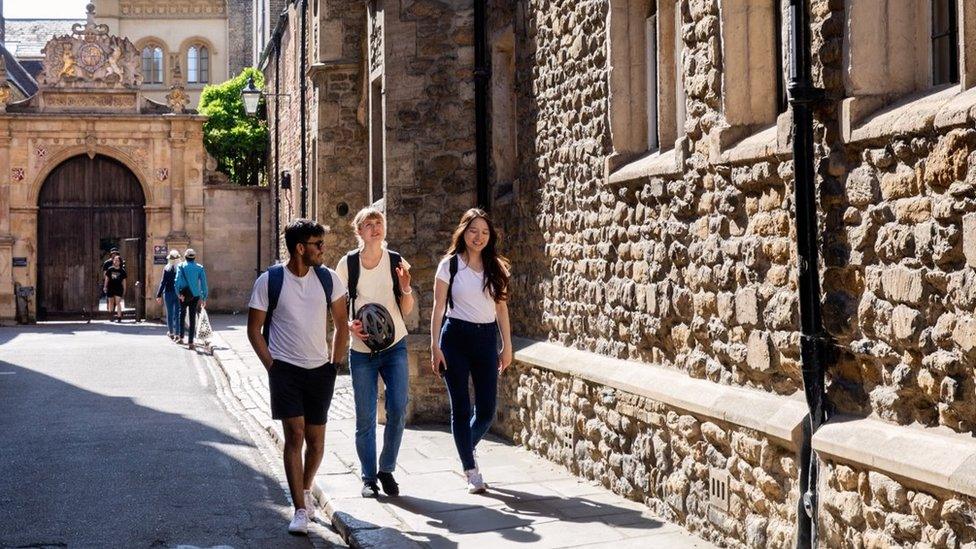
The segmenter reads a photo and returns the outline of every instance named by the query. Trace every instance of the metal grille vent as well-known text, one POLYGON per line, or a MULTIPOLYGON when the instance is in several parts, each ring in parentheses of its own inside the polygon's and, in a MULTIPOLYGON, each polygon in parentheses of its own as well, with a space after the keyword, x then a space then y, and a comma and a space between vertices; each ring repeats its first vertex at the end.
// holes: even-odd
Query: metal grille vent
POLYGON ((711 467, 709 475, 709 503, 714 507, 723 511, 728 511, 729 505, 729 474, 728 470, 711 467))

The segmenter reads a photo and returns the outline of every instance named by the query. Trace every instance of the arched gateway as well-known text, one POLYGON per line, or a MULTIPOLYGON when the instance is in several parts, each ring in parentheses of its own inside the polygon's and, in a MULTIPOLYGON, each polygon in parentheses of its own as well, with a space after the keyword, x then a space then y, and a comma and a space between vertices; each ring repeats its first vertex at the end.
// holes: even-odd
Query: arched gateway
POLYGON ((55 167, 47 177, 41 189, 38 204, 38 259, 37 314, 41 320, 63 317, 97 316, 102 280, 102 264, 111 248, 118 247, 124 259, 128 273, 128 284, 125 300, 127 309, 136 305, 136 283, 145 288, 144 264, 145 218, 145 196, 135 175, 122 163, 102 155, 80 155, 69 159, 55 167))
MULTIPOLYGON (((54 37, 43 49, 44 60, 37 93, 24 101, 7 104, 5 69, 0 61, 0 324, 44 318, 87 316, 97 311, 104 253, 114 245, 126 256, 130 287, 125 306, 146 311, 146 318, 159 318, 163 309, 153 300, 169 250, 193 247, 207 268, 211 291, 207 306, 212 310, 236 310, 245 307, 256 267, 261 264, 259 237, 270 243, 270 234, 256 231, 257 212, 270 209, 267 189, 212 184, 203 143, 204 117, 188 110, 188 99, 178 65, 173 64, 172 86, 163 105, 142 96, 139 52, 128 38, 110 35, 107 26, 95 23, 94 7, 89 3, 87 23, 75 25, 71 35, 54 37), (138 280, 143 290, 140 300, 132 288, 138 280)), ((262 218, 264 232, 270 215, 262 218)))

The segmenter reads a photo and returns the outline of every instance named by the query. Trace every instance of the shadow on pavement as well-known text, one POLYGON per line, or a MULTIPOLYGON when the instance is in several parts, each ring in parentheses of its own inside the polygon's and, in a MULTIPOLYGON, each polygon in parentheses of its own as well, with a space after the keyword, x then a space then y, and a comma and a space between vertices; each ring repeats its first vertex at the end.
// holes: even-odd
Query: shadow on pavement
MULTIPOLYGON (((67 354, 65 362, 57 363, 57 345, 53 348, 37 349, 37 353, 15 348, 23 365, 0 360, 0 472, 0 547, 69 546, 137 547, 189 545, 208 547, 219 545, 244 546, 309 547, 309 540, 289 537, 281 506, 288 505, 276 479, 249 463, 255 460, 251 442, 237 438, 212 424, 237 425, 221 420, 198 421, 187 417, 218 405, 210 387, 202 387, 179 359, 138 371, 128 365, 119 365, 125 348, 100 363, 67 354), (168 409, 186 410, 186 415, 161 411, 139 403, 146 400, 168 409), (181 368, 175 377, 160 374, 170 367, 181 368), (36 370, 56 372, 58 379, 36 370)), ((21 333, 82 335, 91 331, 123 331, 140 335, 159 335, 158 327, 91 324, 56 330, 44 325, 12 329, 21 333)), ((8 346, 4 358, 12 357, 8 346)))

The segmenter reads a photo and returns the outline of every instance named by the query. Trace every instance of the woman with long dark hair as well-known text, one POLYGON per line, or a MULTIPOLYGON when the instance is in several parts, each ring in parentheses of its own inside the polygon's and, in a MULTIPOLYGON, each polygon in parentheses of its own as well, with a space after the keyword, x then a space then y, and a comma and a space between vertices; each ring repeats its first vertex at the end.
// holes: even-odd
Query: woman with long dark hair
POLYGON ((511 364, 513 356, 507 303, 509 284, 509 261, 497 252, 498 235, 486 212, 477 208, 466 211, 453 234, 451 244, 439 265, 435 276, 434 305, 431 322, 431 367, 434 372, 443 376, 449 393, 453 437, 467 480, 469 493, 484 493, 487 487, 475 461, 474 451, 477 444, 489 429, 494 418, 497 399, 497 377, 511 364), (469 379, 474 383, 474 408, 472 412, 469 389, 469 379), (502 342, 501 352, 497 347, 497 337, 500 331, 502 342))

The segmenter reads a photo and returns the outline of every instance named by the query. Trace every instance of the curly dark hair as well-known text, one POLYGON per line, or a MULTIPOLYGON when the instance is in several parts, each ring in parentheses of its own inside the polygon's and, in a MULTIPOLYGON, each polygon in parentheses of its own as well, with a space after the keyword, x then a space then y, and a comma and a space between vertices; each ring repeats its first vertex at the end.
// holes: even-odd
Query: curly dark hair
POLYGON ((464 234, 472 222, 477 219, 482 219, 487 223, 489 230, 489 241, 481 253, 484 270, 484 287, 495 302, 506 301, 509 296, 509 288, 510 276, 508 270, 511 262, 497 252, 498 234, 490 218, 484 210, 477 208, 471 208, 464 213, 457 227, 453 233, 450 245, 446 252, 445 257, 463 254, 466 250, 464 234))

